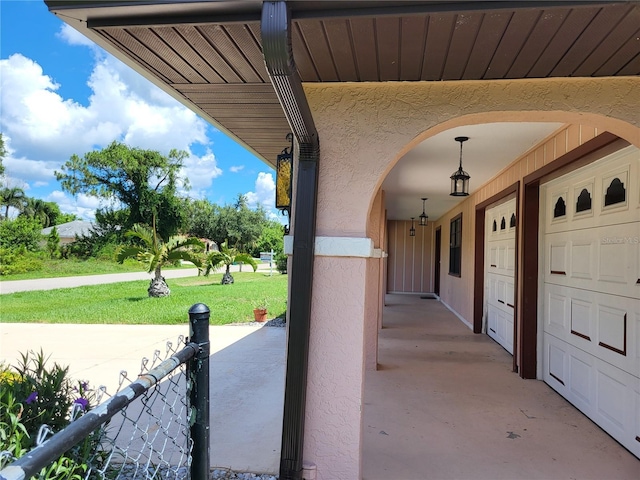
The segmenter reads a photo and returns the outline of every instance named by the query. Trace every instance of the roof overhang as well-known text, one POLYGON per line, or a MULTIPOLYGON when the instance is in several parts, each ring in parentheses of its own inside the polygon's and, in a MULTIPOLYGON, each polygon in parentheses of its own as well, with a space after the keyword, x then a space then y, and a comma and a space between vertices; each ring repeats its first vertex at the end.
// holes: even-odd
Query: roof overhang
MULTIPOLYGON (((322 1, 291 1, 293 52, 302 82, 357 82, 477 80, 560 77, 588 77, 640 75, 640 6, 637 2, 595 1, 372 1, 351 2, 322 1)), ((247 148, 271 166, 287 143, 285 138, 290 129, 264 66, 260 28, 261 1, 101 1, 45 0, 51 11, 247 148)))

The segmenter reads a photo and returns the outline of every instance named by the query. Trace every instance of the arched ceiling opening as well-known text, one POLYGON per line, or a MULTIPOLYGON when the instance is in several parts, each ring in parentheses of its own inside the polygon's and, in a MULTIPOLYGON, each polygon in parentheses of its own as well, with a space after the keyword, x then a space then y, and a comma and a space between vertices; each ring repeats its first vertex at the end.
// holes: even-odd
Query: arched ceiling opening
POLYGON ((398 162, 383 181, 382 188, 385 192, 385 200, 388 218, 405 220, 419 215, 422 211, 422 197, 427 197, 426 212, 431 221, 437 219, 466 198, 450 196, 450 176, 458 168, 460 155, 460 144, 453 139, 459 136, 470 137, 463 145, 463 168, 470 174, 470 190, 471 194, 511 163, 564 125, 556 122, 502 122, 459 126, 446 130, 428 138, 406 153, 398 162))

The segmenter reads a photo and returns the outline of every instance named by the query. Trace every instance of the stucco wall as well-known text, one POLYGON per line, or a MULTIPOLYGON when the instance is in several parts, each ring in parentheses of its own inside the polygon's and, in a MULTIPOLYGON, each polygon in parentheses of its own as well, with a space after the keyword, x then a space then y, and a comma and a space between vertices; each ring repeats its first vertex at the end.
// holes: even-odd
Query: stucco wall
POLYGON ((362 258, 344 257, 316 257, 314 261, 314 286, 311 316, 308 385, 305 426, 305 460, 315 463, 318 468, 318 480, 353 479, 360 478, 360 447, 362 428, 360 415, 362 404, 364 367, 363 368, 365 301, 367 262, 374 261, 362 258))
MULTIPOLYGON (((378 340, 378 333, 382 318, 382 309, 379 301, 383 291, 382 277, 385 259, 382 257, 371 259, 367 262, 367 278, 365 308, 365 368, 369 370, 375 370, 377 366, 378 340)), ((375 197, 369 216, 367 236, 372 239, 374 248, 382 249, 384 245, 385 231, 385 223, 384 192, 380 189, 375 197)))
POLYGON ((640 88, 640 78, 621 78, 446 82, 305 84, 304 88, 319 132, 321 151, 318 198, 317 234, 331 236, 366 236, 369 210, 383 179, 403 154, 426 138, 456 125, 506 121, 549 121, 579 124, 613 132, 633 143, 640 143, 640 133, 632 126, 640 126, 638 92, 640 88))

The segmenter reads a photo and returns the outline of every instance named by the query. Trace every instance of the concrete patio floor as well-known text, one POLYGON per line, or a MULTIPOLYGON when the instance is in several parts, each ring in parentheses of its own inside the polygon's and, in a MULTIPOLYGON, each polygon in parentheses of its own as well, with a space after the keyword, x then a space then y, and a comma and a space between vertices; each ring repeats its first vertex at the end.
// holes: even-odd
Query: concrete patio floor
POLYGON ((640 479, 640 461, 543 382, 535 380, 523 380, 511 370, 512 356, 486 335, 475 335, 437 300, 426 300, 414 295, 387 295, 383 319, 384 327, 379 336, 379 370, 366 372, 364 417, 363 478, 367 480, 486 479, 640 479))

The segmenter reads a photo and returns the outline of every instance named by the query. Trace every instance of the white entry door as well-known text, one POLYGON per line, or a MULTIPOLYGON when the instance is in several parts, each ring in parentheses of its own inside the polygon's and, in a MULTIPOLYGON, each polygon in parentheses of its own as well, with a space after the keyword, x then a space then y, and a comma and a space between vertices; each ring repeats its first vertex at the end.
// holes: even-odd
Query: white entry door
POLYGON ((513 355, 514 327, 514 289, 515 255, 516 209, 516 199, 512 198, 498 205, 488 208, 485 213, 485 293, 484 298, 485 330, 488 335, 506 349, 509 353, 513 355))
POLYGON ((640 150, 631 146, 550 182, 541 187, 541 290, 544 306, 539 310, 543 333, 543 379, 640 459, 640 150))

